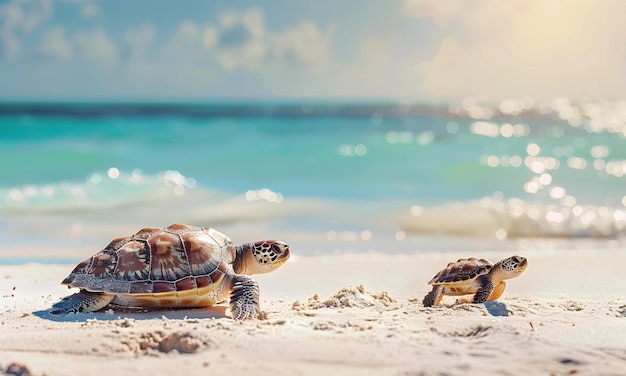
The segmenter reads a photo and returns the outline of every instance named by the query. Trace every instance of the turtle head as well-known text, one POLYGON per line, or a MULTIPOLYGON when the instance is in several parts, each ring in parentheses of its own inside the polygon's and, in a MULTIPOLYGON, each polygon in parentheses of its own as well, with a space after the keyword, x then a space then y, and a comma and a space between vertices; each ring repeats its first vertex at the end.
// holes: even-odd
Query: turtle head
POLYGON ((290 256, 290 250, 288 245, 282 241, 274 240, 265 240, 246 244, 236 247, 237 255, 233 267, 235 272, 239 274, 247 274, 245 275, 267 273, 273 271, 288 260, 290 256))
POLYGON ((526 270, 528 263, 525 257, 516 255, 504 259, 497 263, 502 279, 507 279, 514 278, 518 276, 526 270))

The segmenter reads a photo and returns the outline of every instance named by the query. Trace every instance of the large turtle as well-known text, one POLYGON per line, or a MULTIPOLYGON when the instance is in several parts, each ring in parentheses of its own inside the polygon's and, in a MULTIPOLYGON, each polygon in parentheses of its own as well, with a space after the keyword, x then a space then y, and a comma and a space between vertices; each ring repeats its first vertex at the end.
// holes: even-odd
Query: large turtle
POLYGON ((245 244, 235 247, 229 237, 211 228, 174 224, 165 228, 145 228, 131 236, 115 239, 100 252, 78 264, 62 284, 75 288, 81 288, 79 292, 65 298, 53 305, 50 313, 54 315, 64 315, 71 313, 98 311, 110 303, 131 307, 198 307, 209 306, 230 299, 231 316, 235 319, 257 318, 260 312, 258 283, 248 275, 271 272, 287 261, 290 256, 289 246, 281 241, 268 240, 245 244))
POLYGON ((438 305, 444 295, 455 296, 474 294, 473 303, 482 303, 498 299, 502 294, 506 286, 505 280, 517 277, 528 267, 527 258, 520 256, 513 256, 504 259, 494 264, 485 259, 467 258, 450 263, 430 280, 428 284, 433 286, 432 290, 426 295, 422 304, 427 307, 438 305))

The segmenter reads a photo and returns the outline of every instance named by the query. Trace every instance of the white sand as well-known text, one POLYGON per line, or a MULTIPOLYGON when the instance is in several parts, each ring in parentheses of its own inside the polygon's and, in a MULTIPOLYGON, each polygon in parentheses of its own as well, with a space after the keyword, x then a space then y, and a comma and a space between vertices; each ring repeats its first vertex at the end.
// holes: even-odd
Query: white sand
POLYGON ((527 253, 530 266, 521 277, 511 280, 502 298, 486 305, 454 305, 454 298, 446 298, 442 307, 424 308, 420 301, 430 288, 425 283, 449 261, 462 256, 478 256, 495 260, 509 254, 430 254, 410 256, 330 256, 292 259, 275 273, 259 276, 266 320, 238 322, 228 319, 225 305, 209 309, 138 312, 120 310, 73 316, 62 322, 46 313, 51 304, 70 292, 58 283, 73 267, 69 265, 39 265, 0 266, 0 374, 10 366, 16 372, 21 364, 33 375, 225 375, 309 375, 328 374, 381 375, 468 375, 487 374, 516 375, 626 375, 626 250, 595 250, 527 253))

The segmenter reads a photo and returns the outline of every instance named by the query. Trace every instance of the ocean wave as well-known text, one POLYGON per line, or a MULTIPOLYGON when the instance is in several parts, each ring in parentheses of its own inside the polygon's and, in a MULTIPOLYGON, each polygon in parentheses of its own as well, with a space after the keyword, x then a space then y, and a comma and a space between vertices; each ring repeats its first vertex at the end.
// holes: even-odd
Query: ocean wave
POLYGON ((97 211, 130 205, 140 205, 163 200, 167 201, 184 195, 191 190, 195 189, 197 184, 194 178, 189 178, 174 170, 169 170, 153 175, 146 175, 137 169, 129 173, 122 172, 113 166, 106 171, 99 171, 92 173, 84 182, 61 182, 39 185, 27 185, 19 187, 0 188, 0 197, 5 198, 0 203, 0 212, 9 213, 22 213, 45 212, 58 214, 97 211))
POLYGON ((282 193, 263 187, 252 187, 244 191, 227 192, 197 183, 195 179, 185 176, 178 171, 170 170, 147 176, 138 170, 127 173, 111 167, 106 171, 97 171, 81 182, 60 182, 52 184, 0 188, 0 237, 7 243, 16 243, 38 241, 48 244, 52 241, 85 243, 90 239, 97 238, 106 239, 127 234, 142 227, 162 227, 175 222, 214 227, 227 232, 233 229, 239 229, 253 240, 257 237, 267 236, 266 227, 290 226, 304 216, 322 216, 334 212, 334 206, 322 200, 292 197, 285 201, 282 193))
POLYGON ((104 228, 115 229, 124 234, 130 228, 147 225, 165 225, 176 222, 225 227, 245 223, 253 233, 269 226, 294 233, 325 234, 328 240, 369 241, 382 234, 397 234, 396 238, 402 238, 407 234, 421 234, 500 239, 535 237, 579 237, 595 238, 618 237, 626 235, 626 207, 578 205, 565 201, 562 205, 534 203, 517 198, 505 199, 499 195, 475 200, 452 202, 430 207, 382 200, 375 202, 344 201, 322 198, 285 196, 268 188, 251 188, 243 191, 225 192, 197 183, 195 179, 172 169, 149 175, 137 170, 126 172, 111 168, 105 171, 92 172, 85 181, 0 188, 0 212, 2 219, 0 228, 18 229, 22 232, 53 233, 59 231, 49 226, 51 221, 76 233, 93 227, 91 234, 104 228))
POLYGON ((565 206, 534 204, 515 197, 507 200, 488 198, 466 202, 457 202, 431 208, 424 208, 420 206, 413 206, 409 215, 404 215, 400 225, 402 231, 414 233, 491 237, 499 239, 533 237, 619 237, 626 234, 626 209, 604 206, 581 205, 565 206))

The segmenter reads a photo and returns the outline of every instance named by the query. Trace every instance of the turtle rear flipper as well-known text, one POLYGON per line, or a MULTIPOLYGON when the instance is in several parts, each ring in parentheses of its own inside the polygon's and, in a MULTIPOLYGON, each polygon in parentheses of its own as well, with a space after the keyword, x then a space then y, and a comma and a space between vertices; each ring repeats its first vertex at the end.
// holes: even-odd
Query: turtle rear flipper
POLYGON ((243 275, 235 275, 233 278, 233 283, 230 298, 230 307, 232 318, 236 320, 242 320, 250 318, 256 319, 260 315, 259 295, 260 293, 258 283, 250 277, 243 275))
POLYGON ((443 286, 441 285, 434 285, 431 291, 427 294, 423 300, 423 303, 424 307, 430 307, 439 305, 440 302, 442 298, 443 286))
POLYGON ((66 297, 54 304, 49 312, 51 315, 64 316, 70 313, 84 313, 96 311, 101 309, 108 305, 113 300, 114 296, 113 294, 109 294, 98 292, 89 292, 85 290, 80 290, 82 291, 66 297))

